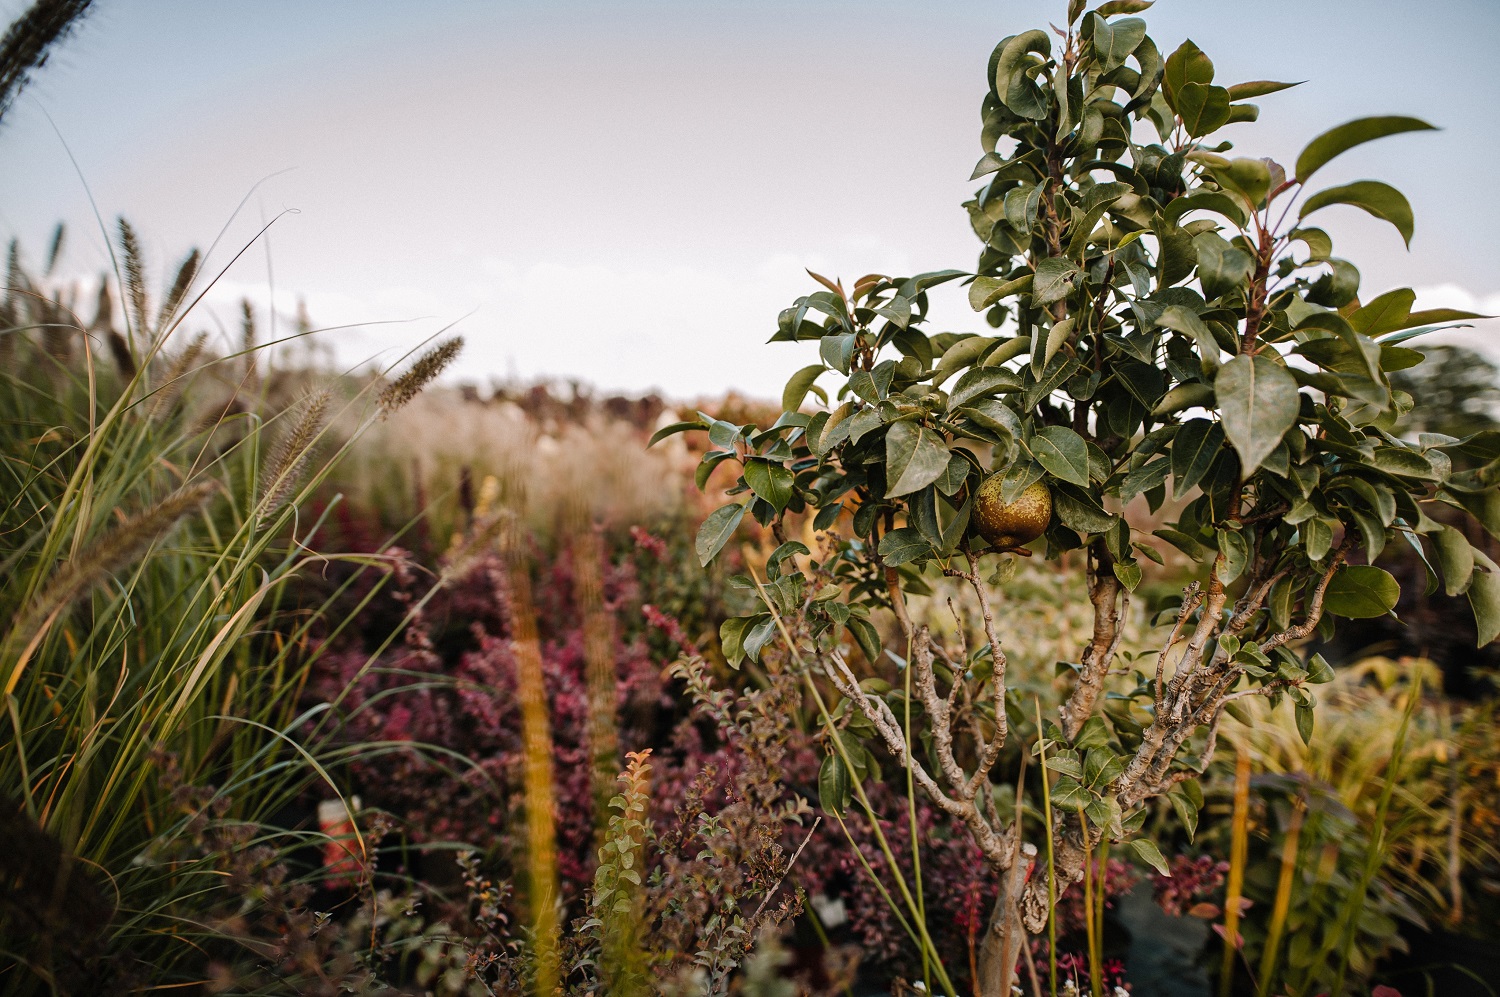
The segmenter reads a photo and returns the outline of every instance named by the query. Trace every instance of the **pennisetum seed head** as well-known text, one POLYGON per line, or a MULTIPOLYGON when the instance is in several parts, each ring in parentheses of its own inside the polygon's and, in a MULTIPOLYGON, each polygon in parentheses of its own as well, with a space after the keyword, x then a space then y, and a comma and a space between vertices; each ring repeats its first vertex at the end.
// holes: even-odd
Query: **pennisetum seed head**
POLYGON ((378 405, 383 419, 407 404, 444 370, 456 357, 464 345, 463 337, 454 337, 435 346, 419 357, 407 371, 385 388, 378 398, 378 405))
POLYGON ((310 395, 304 401, 297 421, 277 445, 262 477, 262 503, 263 515, 271 515, 291 497, 312 455, 317 438, 322 430, 331 398, 330 392, 325 389, 310 395))
POLYGON ((194 248, 180 266, 176 276, 161 306, 157 321, 157 334, 164 332, 184 299, 189 288, 198 271, 201 261, 201 255, 198 249, 194 248))
POLYGON ((143 254, 139 239, 135 231, 125 218, 120 217, 118 221, 126 297, 135 334, 143 334, 147 328, 148 313, 143 254))

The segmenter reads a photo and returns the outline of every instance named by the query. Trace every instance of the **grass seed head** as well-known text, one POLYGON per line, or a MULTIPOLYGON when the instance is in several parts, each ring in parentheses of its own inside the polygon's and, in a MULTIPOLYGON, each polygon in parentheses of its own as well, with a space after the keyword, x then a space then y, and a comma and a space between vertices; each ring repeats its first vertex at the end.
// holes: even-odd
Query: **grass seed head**
POLYGON ((444 370, 456 357, 464 345, 463 337, 454 337, 439 344, 420 356, 411 368, 389 385, 379 396, 378 403, 383 419, 408 403, 444 370))

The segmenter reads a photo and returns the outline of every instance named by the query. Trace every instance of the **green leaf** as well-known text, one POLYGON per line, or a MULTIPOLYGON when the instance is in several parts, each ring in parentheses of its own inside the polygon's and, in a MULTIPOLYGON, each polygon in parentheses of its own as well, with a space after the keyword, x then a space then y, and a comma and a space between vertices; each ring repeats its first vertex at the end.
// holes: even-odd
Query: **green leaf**
POLYGON ((1127 474, 1120 484, 1119 495, 1122 502, 1129 502, 1138 494, 1163 486, 1171 468, 1171 460, 1165 455, 1160 455, 1147 461, 1127 474))
POLYGON ((1300 409, 1297 383, 1285 368, 1263 355, 1242 354, 1233 358, 1220 369, 1215 381, 1215 389, 1220 409, 1224 433, 1240 456, 1242 478, 1248 478, 1253 474, 1295 423, 1300 409))
POLYGON ((1436 130, 1433 126, 1419 119, 1401 116, 1379 116, 1357 119, 1335 127, 1313 139, 1298 156, 1295 173, 1298 181, 1305 183, 1315 171, 1340 154, 1356 146, 1382 137, 1411 131, 1436 130))
POLYGON ((1002 298, 1029 290, 1033 281, 1033 274, 1027 274, 1010 280, 983 276, 977 278, 970 286, 968 297, 972 308, 976 311, 983 311, 1002 298))
POLYGON ((1171 445, 1171 470, 1174 481, 1173 494, 1174 499, 1180 499, 1204 478, 1224 444, 1225 438, 1222 426, 1218 423, 1205 419, 1192 419, 1182 424, 1171 445))
POLYGON ((1474 575, 1475 562, 1473 549, 1462 532, 1445 524, 1434 534, 1430 535, 1435 547, 1443 576, 1445 592, 1450 597, 1466 592, 1474 575))
POLYGON ((1334 615, 1349 618, 1373 618, 1385 615, 1394 608, 1399 597, 1399 585, 1391 574, 1383 569, 1372 565, 1349 565, 1335 574, 1326 591, 1324 605, 1325 611, 1334 615))
POLYGON ((1043 306, 1066 298, 1074 288, 1081 271, 1071 260, 1065 257, 1048 257, 1037 262, 1032 289, 1032 299, 1035 306, 1043 306))
POLYGON ((1096 12, 1093 27, 1092 40, 1096 58, 1102 63, 1102 68, 1107 71, 1123 64, 1146 36, 1146 22, 1138 18, 1127 18, 1111 23, 1096 12))
POLYGON ((1047 472, 1058 478, 1086 488, 1089 483, 1089 468, 1087 447, 1084 440, 1074 431, 1064 426, 1048 426, 1038 431, 1031 444, 1032 454, 1047 472))
POLYGON ((1233 85, 1228 88, 1231 101, 1247 100, 1271 94, 1300 85, 1302 81, 1292 83, 1258 80, 1233 85))
POLYGON ((939 387, 958 370, 971 365, 988 349, 997 342, 994 337, 966 336, 952 344, 943 354, 934 369, 932 382, 934 387, 939 387))
POLYGON ((1196 251, 1199 277, 1206 298, 1212 300, 1232 291, 1252 276, 1255 268, 1254 260, 1249 253, 1235 248, 1216 232, 1204 232, 1193 238, 1193 246, 1196 251))
POLYGON ((1190 136, 1202 137, 1210 134, 1229 122, 1231 116, 1230 97, 1228 89, 1207 84, 1187 83, 1180 88, 1176 96, 1178 112, 1190 136))
POLYGON ((823 336, 820 341, 819 348, 820 356, 827 365, 846 375, 850 373, 850 366, 857 339, 856 333, 823 336))
POLYGON ((1348 319, 1350 326, 1358 332, 1372 337, 1410 327, 1407 323, 1416 294, 1411 288, 1398 288, 1380 295, 1354 312, 1348 319))
POLYGON ((1064 775, 1058 779, 1052 788, 1050 796, 1053 809, 1061 809, 1072 810, 1089 802, 1091 798, 1087 791, 1075 780, 1064 775))
POLYGON ((1478 636, 1477 646, 1483 647, 1500 637, 1500 572, 1476 570, 1466 593, 1474 614, 1478 636))
POLYGON ((720 636, 722 652, 728 664, 737 670, 744 658, 743 639, 744 633, 752 619, 744 617, 734 617, 725 620, 720 627, 720 636))
POLYGON ((1380 181, 1362 180, 1321 191, 1307 199, 1300 211, 1300 219, 1322 208, 1337 204, 1344 204, 1360 208, 1375 217, 1388 221, 1395 226, 1408 246, 1413 235, 1414 221, 1411 208, 1405 196, 1393 187, 1380 181))
POLYGON ((1170 868, 1165 858, 1157 845, 1148 838, 1135 838, 1126 843, 1134 852, 1136 856, 1156 870, 1160 875, 1170 877, 1170 868))
POLYGON ((1052 495, 1054 511, 1058 519, 1066 526, 1084 535, 1101 534, 1115 526, 1119 518, 1104 511, 1086 494, 1072 491, 1065 485, 1054 488, 1052 495))
POLYGON ((1251 208, 1258 207, 1271 188, 1270 160, 1245 157, 1238 157, 1231 160, 1227 167, 1217 168, 1212 171, 1220 186, 1238 193, 1245 198, 1251 208))
POLYGON ((1223 557, 1223 567, 1219 578, 1223 584, 1230 584, 1242 574, 1249 563, 1251 554, 1249 542, 1241 531, 1217 530, 1217 538, 1220 552, 1223 557))
MULTIPOLYGON (((1178 790, 1174 790, 1168 794, 1168 799, 1176 815, 1187 831, 1191 842, 1195 834, 1198 821, 1200 807, 1187 794, 1178 790)), ((1239 704, 1235 703, 1228 706, 1237 708, 1239 704)))
POLYGON ((1127 590, 1133 592, 1138 585, 1142 577, 1142 569, 1139 563, 1134 561, 1116 561, 1113 565, 1113 572, 1118 580, 1125 586, 1127 590))
POLYGON ((823 364, 807 366, 797 371, 788 381, 783 393, 782 406, 784 411, 793 412, 798 410, 817 377, 828 370, 823 364))
POLYGON ((1300 530, 1308 557, 1315 561, 1321 561, 1331 549, 1334 535, 1333 530, 1329 523, 1320 518, 1313 518, 1301 525, 1300 530))
POLYGON ((850 782, 847 770, 835 749, 825 756, 820 768, 818 779, 819 801, 822 808, 825 812, 838 818, 842 818, 850 801, 850 782))
POLYGON ((1075 321, 1073 315, 1053 323, 1048 332, 1043 352, 1041 367, 1045 369, 1060 348, 1067 340, 1073 328, 1075 321))
POLYGON ((706 425, 700 421, 691 421, 689 422, 678 422, 662 428, 653 434, 648 443, 648 449, 663 439, 682 432, 706 429, 706 425))
POLYGON ((751 459, 745 464, 744 475, 747 483, 754 493, 772 505, 778 513, 784 511, 793 494, 796 474, 782 464, 751 459))
POLYGON ((1214 64, 1191 40, 1186 40, 1166 59, 1163 80, 1164 95, 1174 110, 1178 109, 1177 98, 1182 88, 1189 84, 1209 85, 1214 77, 1214 64))
POLYGON ((1321 654, 1315 653, 1307 661, 1308 682, 1315 684, 1325 684, 1332 681, 1335 676, 1333 669, 1321 654))
POLYGON ((892 567, 907 563, 931 555, 934 551, 932 544, 924 538, 920 530, 911 526, 905 526, 893 530, 881 538, 878 548, 878 553, 885 564, 892 567))
POLYGON ((706 567, 730 540, 744 515, 748 505, 731 503, 716 510, 705 519, 696 536, 695 549, 701 566, 706 567))
POLYGON ((1297 703, 1294 707, 1295 722, 1299 734, 1305 745, 1309 744, 1314 730, 1314 713, 1312 707, 1297 703))
POLYGON ((869 663, 873 664, 879 660, 882 645, 878 633, 875 628, 869 621, 856 616, 852 616, 847 620, 846 625, 869 663))
POLYGON ((1200 382, 1189 382, 1175 386, 1163 396, 1160 402, 1152 408, 1151 414, 1159 418, 1185 409, 1197 407, 1206 408, 1212 406, 1215 400, 1214 388, 1210 385, 1200 382))
POLYGON ((942 437, 933 431, 908 420, 894 423, 889 429, 886 438, 886 475, 889 486, 885 497, 889 498, 913 493, 931 484, 944 474, 949 464, 950 452, 942 437))
POLYGON ((758 661, 761 652, 765 645, 773 639, 777 632, 777 628, 775 618, 769 614, 762 614, 752 619, 751 625, 747 627, 743 639, 743 647, 746 656, 753 661, 758 661))
POLYGON ((948 408, 953 411, 975 399, 1001 392, 1019 390, 1022 385, 1019 375, 1006 367, 984 366, 970 369, 960 376, 949 395, 948 408))
POLYGON ((1147 10, 1156 0, 1108 0, 1097 8, 1097 13, 1103 16, 1111 16, 1117 14, 1125 14, 1136 13, 1147 10))
POLYGON ((994 63, 993 81, 996 93, 1003 104, 1018 116, 1032 120, 1040 120, 1046 116, 1048 103, 1040 87, 1026 72, 1027 54, 1035 52, 1045 59, 1051 55, 1051 40, 1044 31, 1034 29, 1013 37, 1000 49, 994 63))

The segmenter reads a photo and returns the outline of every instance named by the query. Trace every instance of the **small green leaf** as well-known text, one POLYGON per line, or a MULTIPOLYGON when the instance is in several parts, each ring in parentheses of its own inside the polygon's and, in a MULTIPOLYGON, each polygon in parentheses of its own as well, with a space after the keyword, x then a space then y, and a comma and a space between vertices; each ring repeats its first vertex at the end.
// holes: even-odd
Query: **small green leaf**
POLYGON ((1182 88, 1189 84, 1209 85, 1214 77, 1214 63, 1190 40, 1186 40, 1166 59, 1163 81, 1164 94, 1174 110, 1178 109, 1177 98, 1182 88))
POLYGON ((1309 744, 1314 730, 1314 713, 1312 707, 1297 703, 1294 707, 1295 722, 1299 734, 1305 745, 1309 744))
POLYGON ((1230 97, 1228 90, 1222 87, 1196 83, 1183 84, 1176 95, 1179 115, 1189 134, 1194 137, 1202 137, 1210 134, 1229 122, 1231 116, 1230 97))
POLYGON ((1038 431, 1031 444, 1032 453, 1045 470, 1056 477, 1085 488, 1089 485, 1089 467, 1087 447, 1084 440, 1074 431, 1064 426, 1048 426, 1038 431))
POLYGON ((1241 575, 1249 564, 1251 552, 1247 539, 1241 531, 1219 530, 1217 536, 1220 552, 1223 557, 1223 567, 1220 574, 1220 581, 1226 585, 1231 583, 1241 575))
POLYGON ((1405 196, 1393 187, 1380 181, 1361 180, 1322 191, 1308 198, 1300 210, 1299 219, 1330 205, 1344 204, 1360 208, 1375 217, 1388 221, 1395 226, 1408 246, 1413 235, 1414 221, 1411 207, 1405 196))
POLYGON ((1335 676, 1333 669, 1321 654, 1314 653, 1307 662, 1308 682, 1315 684, 1325 684, 1332 681, 1335 676))
POLYGON ((1033 274, 1027 274, 1020 277, 1008 280, 994 277, 979 276, 970 286, 968 295, 971 306, 975 311, 983 311, 1002 298, 1030 290, 1033 280, 1033 274))
POLYGON ((1449 525, 1442 525, 1436 533, 1430 535, 1436 550, 1443 577, 1445 593, 1451 597, 1466 593, 1474 574, 1475 559, 1473 549, 1462 532, 1449 525))
POLYGON ((819 801, 823 810, 832 816, 842 818, 850 801, 850 782, 847 770, 839 756, 832 752, 825 756, 820 768, 818 779, 819 801))
POLYGON ((1142 577, 1142 569, 1139 563, 1135 561, 1116 561, 1113 566, 1113 572, 1118 580, 1124 585, 1127 590, 1133 592, 1139 584, 1142 577))
POLYGON ((734 617, 725 620, 720 627, 720 636, 722 652, 728 664, 737 670, 744 658, 743 639, 744 633, 751 621, 748 617, 734 617))
POLYGON ((908 420, 895 423, 889 428, 886 438, 886 474, 889 485, 885 498, 897 497, 917 491, 934 482, 945 473, 949 463, 950 452, 942 437, 933 431, 908 420))
POLYGON ((1467 594, 1475 619, 1478 637, 1477 646, 1483 647, 1500 637, 1500 572, 1493 570, 1493 565, 1486 564, 1491 570, 1476 569, 1468 589, 1467 594))
POLYGON ((1358 145, 1386 136, 1420 130, 1436 130, 1433 126, 1419 119, 1402 116, 1378 116, 1358 119, 1340 125, 1323 133, 1310 142, 1299 155, 1296 164, 1296 179, 1304 184, 1315 171, 1340 154, 1358 145))
POLYGON ((1203 232, 1193 238, 1193 246, 1197 256, 1199 279, 1207 299, 1213 300, 1236 289, 1254 273, 1255 262, 1249 253, 1236 248, 1215 232, 1203 232))
POLYGON ((934 551, 931 543, 923 537, 921 531, 914 527, 904 526, 893 530, 881 538, 878 548, 879 555, 886 565, 893 567, 932 555, 934 551))
POLYGON ((784 511, 793 494, 796 474, 782 464, 751 459, 745 464, 744 473, 746 481, 754 493, 772 505, 778 513, 784 511))
POLYGON ((1033 304, 1037 306, 1046 305, 1064 299, 1072 292, 1081 273, 1077 265, 1065 257, 1049 257, 1038 261, 1032 289, 1033 304))
POLYGON ((648 449, 664 439, 679 433, 695 430, 702 430, 708 428, 702 421, 691 421, 689 422, 677 422, 658 430, 653 434, 648 443, 648 449))
POLYGON ((1052 324, 1048 332, 1043 352, 1041 367, 1046 368, 1071 333, 1075 321, 1074 317, 1070 316, 1052 324))
POLYGON ((1249 478, 1277 446, 1283 436, 1295 425, 1300 409, 1297 383, 1285 368, 1263 355, 1242 354, 1233 358, 1220 369, 1215 381, 1215 390, 1220 408, 1224 434, 1240 456, 1242 478, 1249 478))
POLYGON ((782 405, 784 412, 795 412, 799 409, 817 377, 826 372, 827 368, 821 364, 805 366, 797 371, 788 381, 783 392, 782 405))
POLYGON ((1227 88, 1232 101, 1246 100, 1271 94, 1300 85, 1301 81, 1293 83, 1278 82, 1265 80, 1257 80, 1233 85, 1227 88))
POLYGON ((1157 871, 1160 875, 1170 877, 1170 868, 1165 858, 1157 845, 1148 838, 1134 838, 1127 843, 1139 858, 1157 871))
POLYGON ((1334 575, 1325 593, 1324 607, 1326 612, 1346 618, 1373 618, 1385 615, 1395 607, 1400 593, 1398 584, 1393 576, 1382 568, 1370 565, 1351 565, 1343 568, 1334 575))
POLYGON ((845 624, 869 663, 873 664, 879 660, 882 645, 878 633, 875 628, 869 621, 856 616, 851 616, 845 624))
POLYGON ((1180 499, 1206 475, 1223 446, 1225 437, 1222 426, 1216 422, 1202 418, 1185 421, 1171 442, 1171 470, 1174 481, 1173 494, 1174 499, 1180 499))
POLYGON ((706 567, 730 540, 746 511, 747 505, 731 503, 716 510, 705 519, 696 536, 695 550, 701 565, 706 567))

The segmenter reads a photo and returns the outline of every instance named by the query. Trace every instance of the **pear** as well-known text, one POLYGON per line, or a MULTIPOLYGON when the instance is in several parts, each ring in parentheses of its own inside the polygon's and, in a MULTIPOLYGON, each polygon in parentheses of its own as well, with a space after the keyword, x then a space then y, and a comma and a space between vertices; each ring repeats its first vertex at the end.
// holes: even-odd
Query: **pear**
POLYGON ((976 495, 972 521, 979 533, 1000 551, 1013 550, 1041 536, 1050 522, 1052 511, 1052 497, 1046 485, 1039 481, 1027 486, 1014 501, 1007 504, 1002 499, 1002 474, 996 473, 984 480, 976 495))

